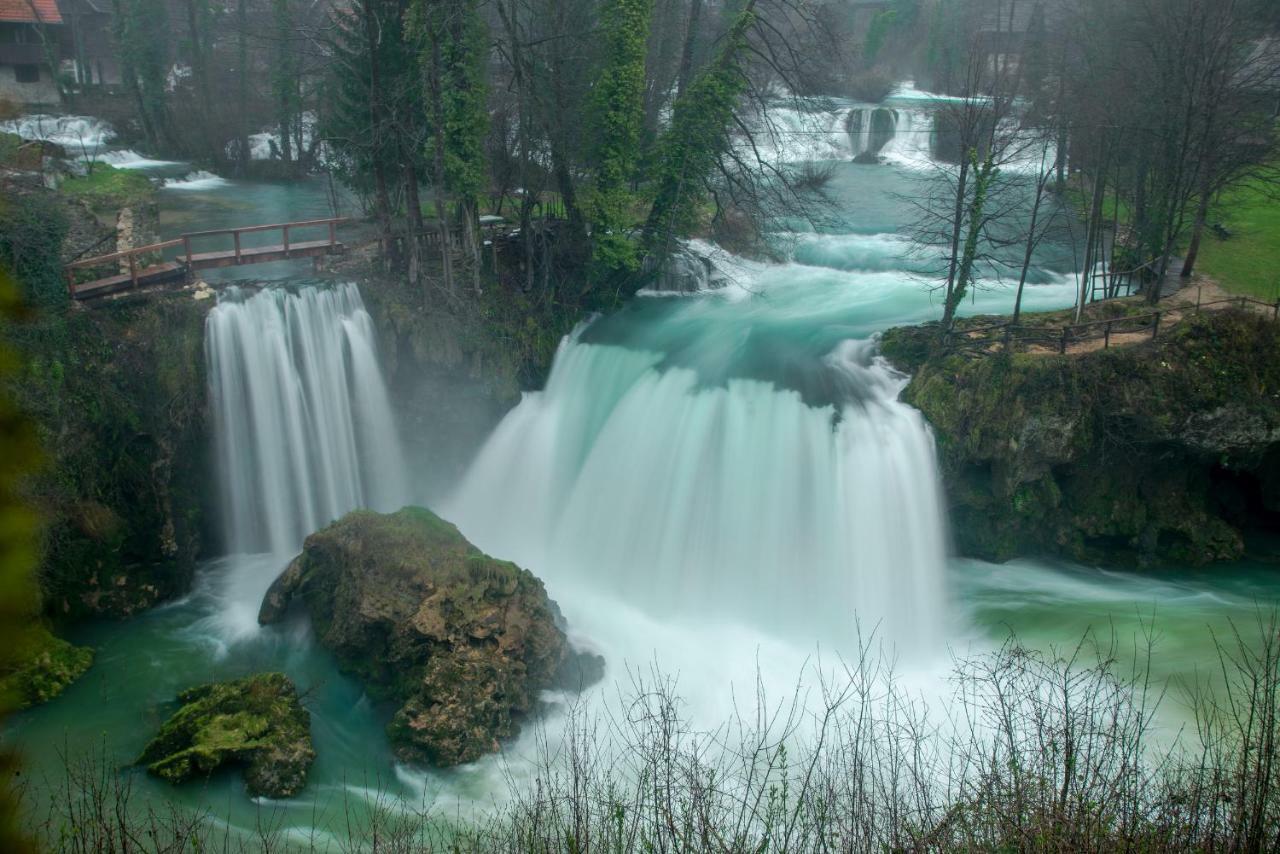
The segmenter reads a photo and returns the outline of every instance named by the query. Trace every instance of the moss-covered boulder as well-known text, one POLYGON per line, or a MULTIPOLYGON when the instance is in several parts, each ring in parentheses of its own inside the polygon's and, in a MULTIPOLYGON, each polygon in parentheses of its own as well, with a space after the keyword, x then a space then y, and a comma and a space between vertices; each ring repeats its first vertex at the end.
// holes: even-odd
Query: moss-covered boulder
POLYGON ((253 795, 280 798, 291 797, 304 787, 309 769, 315 757, 310 734, 310 715, 301 703, 294 684, 282 673, 265 673, 230 682, 206 684, 186 690, 177 697, 181 706, 164 724, 137 761, 151 773, 171 783, 178 783, 208 775, 226 765, 243 766, 247 790, 253 795))
POLYGON ((469 543, 454 526, 425 509, 409 507, 388 516, 360 510, 307 538, 303 551, 269 590, 259 619, 266 624, 280 619, 294 599, 304 604, 320 642, 334 653, 343 669, 358 677, 374 697, 390 701, 396 709, 388 731, 398 757, 444 766, 470 762, 498 749, 499 740, 517 735, 520 720, 534 710, 539 691, 555 686, 572 655, 541 581, 512 563, 489 558, 469 543))
POLYGON ((1203 564, 1242 557, 1248 534, 1280 527, 1280 325, 1254 313, 1225 311, 1189 317, 1154 342, 1074 355, 959 355, 930 352, 931 328, 890 330, 881 349, 895 363, 914 373, 903 399, 920 409, 935 429, 957 546, 963 554, 994 560, 1044 553, 1100 564, 1203 564))
POLYGON ((46 702, 59 695, 91 666, 94 656, 93 650, 86 647, 78 647, 54 635, 42 625, 34 624, 16 634, 16 644, 6 659, 6 667, 0 671, 0 696, 19 709, 46 702))

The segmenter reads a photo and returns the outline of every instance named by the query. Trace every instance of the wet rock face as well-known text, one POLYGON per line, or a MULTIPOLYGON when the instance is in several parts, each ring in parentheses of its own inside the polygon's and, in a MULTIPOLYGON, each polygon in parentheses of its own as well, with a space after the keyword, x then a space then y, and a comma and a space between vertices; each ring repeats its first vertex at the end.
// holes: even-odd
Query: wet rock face
POLYGON ((231 682, 207 684, 183 691, 178 697, 181 707, 168 719, 137 760, 153 774, 173 784, 210 774, 227 764, 243 766, 247 790, 251 795, 278 798, 292 797, 306 785, 307 773, 315 757, 310 734, 310 715, 301 705, 295 685, 281 673, 266 673, 231 682))
POLYGON ((535 709, 539 692, 578 676, 578 688, 592 673, 592 661, 577 662, 556 619, 556 612, 539 579, 511 563, 492 559, 471 545, 453 526, 424 509, 409 507, 388 516, 359 510, 307 539, 304 549, 269 590, 259 615, 262 623, 280 621, 294 601, 306 608, 319 641, 334 653, 343 669, 360 678, 370 693, 397 706, 387 731, 399 758, 445 766, 475 761, 518 733, 521 720, 535 709))
POLYGON ((966 555, 993 560, 1048 554, 1102 565, 1204 564, 1243 557, 1250 532, 1275 530, 1280 518, 1280 327, 1263 317, 1231 311, 1192 317, 1169 330, 1158 342, 1064 357, 1051 355, 978 358, 928 353, 929 327, 892 330, 881 341, 885 354, 915 375, 903 398, 922 411, 935 430, 957 548, 966 555))

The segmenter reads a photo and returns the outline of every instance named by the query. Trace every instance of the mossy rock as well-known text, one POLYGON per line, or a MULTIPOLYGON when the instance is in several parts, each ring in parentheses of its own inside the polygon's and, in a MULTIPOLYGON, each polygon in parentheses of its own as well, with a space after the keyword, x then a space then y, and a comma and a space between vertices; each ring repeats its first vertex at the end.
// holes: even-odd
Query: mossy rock
POLYGON ((1254 313, 1222 311, 1187 318, 1154 342, 1076 355, 1013 355, 961 356, 936 350, 937 325, 890 330, 882 337, 882 353, 914 376, 902 397, 925 415, 935 431, 958 549, 964 554, 994 560, 1045 554, 1109 565, 1204 564, 1243 557, 1248 531, 1274 529, 1280 517, 1280 326, 1254 313))
POLYGON ((475 761, 518 733, 521 720, 534 710, 539 692, 550 687, 578 688, 566 674, 591 672, 591 667, 573 667, 574 656, 557 621, 558 613, 538 578, 514 564, 490 558, 474 547, 450 524, 424 508, 410 507, 389 515, 358 510, 307 539, 302 553, 268 591, 259 619, 266 624, 280 620, 294 600, 304 604, 320 642, 334 653, 343 669, 360 679, 372 696, 389 701, 397 708, 387 733, 401 759, 446 766, 475 761))
POLYGON ((183 691, 177 698, 181 706, 165 723, 137 760, 151 773, 175 785, 196 777, 206 777, 225 765, 243 766, 247 790, 253 795, 274 798, 289 798, 305 787, 308 771, 315 757, 310 734, 310 714, 301 704, 295 685, 282 673, 265 673, 230 682, 206 684, 183 691))
POLYGON ((20 709, 47 702, 60 694, 73 682, 85 673, 93 663, 95 653, 89 648, 76 646, 54 635, 41 625, 34 625, 19 634, 19 643, 12 655, 13 666, 0 677, 0 695, 9 699, 20 709))

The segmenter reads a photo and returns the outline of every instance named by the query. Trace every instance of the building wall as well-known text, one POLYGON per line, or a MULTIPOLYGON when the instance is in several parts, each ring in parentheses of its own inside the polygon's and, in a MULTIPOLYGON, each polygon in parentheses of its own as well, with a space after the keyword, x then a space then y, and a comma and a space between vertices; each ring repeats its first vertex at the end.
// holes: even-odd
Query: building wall
POLYGON ((55 106, 59 104, 60 98, 56 83, 48 68, 43 65, 39 66, 39 82, 19 83, 16 76, 16 66, 9 64, 0 64, 0 99, 28 106, 40 105, 55 106))

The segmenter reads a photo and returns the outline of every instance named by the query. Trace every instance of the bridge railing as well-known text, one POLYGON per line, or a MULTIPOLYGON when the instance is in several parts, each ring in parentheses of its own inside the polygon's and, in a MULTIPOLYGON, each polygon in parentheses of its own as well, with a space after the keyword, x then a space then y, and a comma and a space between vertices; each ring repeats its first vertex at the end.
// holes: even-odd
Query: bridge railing
POLYGON ((1153 341, 1157 338, 1162 328, 1167 328, 1166 319, 1173 315, 1175 320, 1187 315, 1230 307, 1242 310, 1255 309, 1275 320, 1280 320, 1280 299, 1272 303, 1245 296, 1236 296, 1204 303, 1187 304, 1142 314, 1115 317, 1058 326, 1018 325, 1006 322, 958 330, 950 342, 952 350, 971 352, 979 355, 1000 352, 1003 348, 1013 351, 1036 347, 1065 354, 1071 346, 1091 341, 1102 341, 1103 350, 1110 348, 1112 336, 1137 333, 1148 334, 1153 341))
POLYGON ((165 250, 184 244, 180 238, 134 248, 91 258, 76 261, 66 264, 65 269, 69 294, 74 297, 76 284, 75 277, 76 270, 90 269, 126 261, 132 285, 137 287, 140 272, 146 268, 140 261, 143 256, 158 255, 165 250))
POLYGON ((234 228, 216 229, 187 233, 178 238, 184 248, 184 257, 189 260, 193 255, 191 241, 230 235, 233 243, 232 256, 238 265, 243 260, 245 248, 241 239, 242 235, 276 231, 281 232, 283 250, 287 253, 291 245, 291 232, 297 229, 327 227, 327 246, 337 246, 337 226, 352 221, 347 216, 321 219, 257 225, 234 228))

